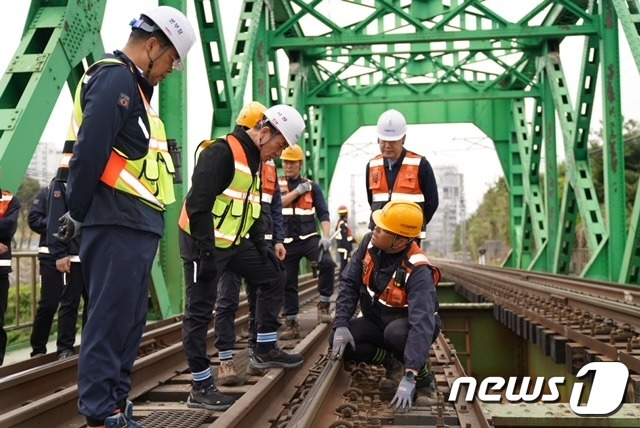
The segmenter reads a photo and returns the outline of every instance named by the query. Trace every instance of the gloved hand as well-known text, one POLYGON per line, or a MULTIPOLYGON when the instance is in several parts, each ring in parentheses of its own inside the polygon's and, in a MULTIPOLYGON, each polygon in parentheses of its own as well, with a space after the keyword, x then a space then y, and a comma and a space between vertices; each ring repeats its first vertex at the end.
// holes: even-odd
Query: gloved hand
POLYGON ((337 327, 335 331, 332 346, 332 352, 330 356, 332 360, 340 359, 344 356, 344 352, 348 343, 349 343, 354 351, 356 348, 354 339, 348 327, 337 327))
POLYGON ((196 278, 197 282, 208 282, 214 279, 217 273, 217 268, 216 266, 214 254, 212 250, 204 250, 200 252, 200 258, 197 263, 197 273, 196 278))
POLYGON ((63 243, 67 243, 77 236, 80 232, 80 230, 82 223, 75 220, 71 217, 69 212, 66 212, 63 216, 59 218, 60 225, 57 232, 52 235, 59 241, 63 243))
POLYGON ((324 252, 329 251, 331 245, 331 241, 330 238, 325 237, 321 237, 319 243, 319 247, 323 249, 324 252))
POLYGON ((294 190, 297 190, 301 196, 307 192, 311 191, 312 187, 312 186, 311 182, 307 181, 304 181, 298 185, 294 190))
POLYGON ((277 271, 284 271, 285 269, 283 262, 279 259, 274 251, 270 246, 265 243, 261 245, 256 245, 256 248, 261 258, 263 263, 271 262, 275 266, 277 271))
POLYGON ((389 407, 393 407, 395 402, 394 412, 399 409, 411 411, 412 407, 412 400, 413 396, 416 386, 416 382, 412 380, 407 379, 405 375, 400 382, 395 395, 389 405, 389 407))

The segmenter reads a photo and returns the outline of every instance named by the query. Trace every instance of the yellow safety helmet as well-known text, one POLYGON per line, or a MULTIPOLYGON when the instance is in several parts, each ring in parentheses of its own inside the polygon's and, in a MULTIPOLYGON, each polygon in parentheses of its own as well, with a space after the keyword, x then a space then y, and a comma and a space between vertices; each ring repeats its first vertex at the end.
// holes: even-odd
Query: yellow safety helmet
POLYGON ((375 224, 379 227, 385 230, 405 237, 414 238, 420 235, 423 223, 423 215, 422 210, 418 204, 409 201, 393 200, 386 204, 382 209, 374 211, 372 217, 375 224))
POLYGON ((290 146, 285 149, 282 153, 280 159, 288 161, 303 161, 303 152, 301 147, 297 145, 294 146, 290 146))
POLYGON ((252 101, 243 107, 238 116, 236 122, 239 125, 251 128, 255 127, 263 117, 264 113, 267 109, 264 105, 256 101, 252 101))

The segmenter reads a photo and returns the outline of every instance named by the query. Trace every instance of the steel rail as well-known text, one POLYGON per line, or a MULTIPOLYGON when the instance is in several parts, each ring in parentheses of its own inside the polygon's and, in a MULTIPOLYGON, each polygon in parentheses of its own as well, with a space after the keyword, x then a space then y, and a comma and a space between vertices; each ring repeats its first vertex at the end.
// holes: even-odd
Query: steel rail
POLYGON ((294 370, 272 369, 246 393, 239 399, 214 422, 207 426, 213 428, 219 427, 230 428, 236 427, 241 428, 249 428, 270 426, 270 420, 283 409, 282 403, 286 401, 295 393, 297 386, 301 384, 308 374, 309 369, 316 365, 314 357, 325 352, 328 345, 328 339, 331 328, 330 324, 321 323, 294 348, 292 352, 301 353, 304 357, 304 363, 294 370))
MULTIPOLYGON (((539 308, 526 307, 519 302, 515 302, 504 296, 506 290, 521 292, 525 289, 533 294, 551 296, 558 295, 559 291, 553 287, 553 293, 543 293, 540 284, 528 284, 524 281, 475 270, 469 267, 462 267, 455 265, 441 263, 444 276, 457 282, 473 293, 484 297, 488 300, 538 324, 611 360, 623 362, 632 372, 640 373, 640 359, 632 353, 591 336, 548 316, 539 308)), ((568 299, 567 305, 591 311, 595 315, 604 309, 615 312, 606 315, 615 321, 624 321, 637 328, 640 324, 640 311, 631 309, 633 305, 619 302, 612 302, 592 296, 585 296, 573 290, 560 293, 568 299)))
MULTIPOLYGON (((78 395, 76 382, 77 356, 61 361, 57 361, 10 375, 0 379, 0 394, 3 398, 0 402, 0 427, 22 427, 27 428, 39 425, 73 424, 82 425, 84 418, 76 412, 78 395)), ((160 328, 151 329, 142 336, 141 349, 145 346, 154 348, 154 352, 138 357, 135 362, 131 376, 132 386, 129 398, 133 400, 188 368, 182 345, 182 321, 171 324, 162 323, 160 328)), ((308 301, 317 296, 316 280, 305 274, 301 279, 299 290, 300 302, 308 301)), ((236 331, 248 330, 248 305, 246 301, 236 317, 236 331)), ((212 339, 215 335, 213 325, 207 332, 208 353, 212 354, 216 352, 212 339)))

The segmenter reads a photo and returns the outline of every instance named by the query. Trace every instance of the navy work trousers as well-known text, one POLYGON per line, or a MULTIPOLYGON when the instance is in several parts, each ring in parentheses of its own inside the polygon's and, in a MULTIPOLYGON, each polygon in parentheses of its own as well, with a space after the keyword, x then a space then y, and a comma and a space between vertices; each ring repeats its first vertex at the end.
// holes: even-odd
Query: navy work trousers
POLYGON ((7 342, 7 335, 5 331, 4 332, 5 315, 8 305, 8 296, 9 284, 8 273, 0 273, 0 365, 4 364, 3 363, 7 342))
MULTIPOLYGON (((344 352, 344 359, 349 360, 368 363, 372 362, 378 347, 389 351, 400 361, 404 361, 404 354, 409 332, 409 325, 407 317, 403 317, 397 318, 385 325, 381 320, 377 320, 362 316, 357 318, 351 319, 348 327, 354 339, 356 351, 349 344, 344 352)), ((435 341, 440 331, 441 326, 441 322, 438 315, 436 315, 436 324, 433 336, 430 343, 435 341)), ((331 334, 329 340, 330 346, 333 342, 334 330, 331 334)))
MULTIPOLYGON (((191 372, 195 373, 204 371, 210 367, 210 361, 207 355, 207 348, 206 339, 208 326, 212 319, 212 314, 216 303, 218 283, 224 271, 229 271, 246 279, 256 294, 256 321, 258 333, 276 333, 280 325, 277 319, 282 303, 282 296, 285 279, 285 273, 277 269, 275 265, 269 260, 263 260, 255 246, 251 240, 243 239, 239 245, 226 249, 218 249, 214 252, 217 269, 217 274, 213 280, 206 282, 194 282, 187 293, 187 305, 183 321, 183 344, 191 372)), ((181 249, 181 256, 188 252, 181 249)), ((186 240, 183 235, 180 241, 182 243, 186 240)), ((197 270, 198 258, 194 258, 196 265, 197 270)), ((189 260, 185 260, 185 266, 189 260)))
POLYGON ((323 251, 322 259, 318 261, 320 257, 319 236, 313 236, 307 239, 294 241, 285 245, 286 255, 284 262, 287 277, 284 294, 284 308, 283 312, 285 316, 292 316, 297 315, 299 311, 298 288, 299 262, 304 257, 313 262, 318 262, 317 267, 319 272, 318 281, 318 291, 321 296, 329 297, 333 295, 334 287, 335 264, 329 251, 323 251))
POLYGON ((83 331, 79 357, 78 377, 79 411, 89 419, 103 420, 114 412, 118 402, 126 398, 131 388, 130 374, 139 349, 140 339, 145 326, 148 308, 149 286, 151 279, 151 270, 156 253, 160 236, 153 233, 121 226, 84 226, 82 230, 82 240, 80 252, 88 295, 88 319, 83 331))
POLYGON ((58 310, 57 353, 67 350, 73 350, 75 341, 77 320, 80 298, 84 293, 84 284, 82 268, 79 262, 71 262, 71 273, 65 274, 57 270, 54 259, 40 259, 41 295, 34 321, 30 341, 32 348, 31 356, 47 353, 46 345, 50 334, 54 316, 58 310))
MULTIPOLYGON (((232 349, 235 344, 236 335, 235 332, 235 317, 239 304, 239 300, 242 278, 230 271, 225 271, 218 285, 218 295, 216 305, 214 322, 216 334, 215 346, 220 351, 227 351, 232 349)), ((249 306, 249 347, 255 348, 257 339, 257 328, 255 312, 256 306, 256 291, 258 287, 256 284, 248 284, 246 292, 249 306)))

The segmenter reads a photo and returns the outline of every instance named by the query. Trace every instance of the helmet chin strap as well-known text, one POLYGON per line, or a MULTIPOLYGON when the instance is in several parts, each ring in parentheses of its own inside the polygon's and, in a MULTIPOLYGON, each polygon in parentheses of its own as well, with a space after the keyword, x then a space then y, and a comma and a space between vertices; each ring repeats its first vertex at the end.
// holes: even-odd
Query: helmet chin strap
POLYGON ((147 50, 147 54, 149 59, 149 64, 146 72, 144 76, 146 78, 145 79, 149 80, 150 74, 155 61, 164 55, 171 47, 172 46, 166 46, 168 47, 164 47, 164 48, 159 55, 155 58, 151 58, 148 51, 147 50))

